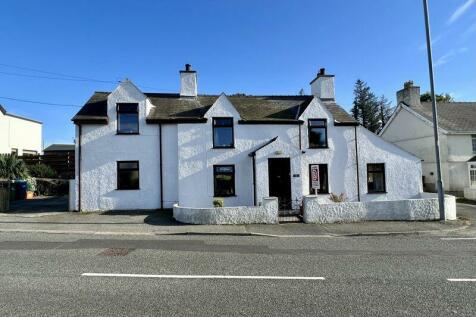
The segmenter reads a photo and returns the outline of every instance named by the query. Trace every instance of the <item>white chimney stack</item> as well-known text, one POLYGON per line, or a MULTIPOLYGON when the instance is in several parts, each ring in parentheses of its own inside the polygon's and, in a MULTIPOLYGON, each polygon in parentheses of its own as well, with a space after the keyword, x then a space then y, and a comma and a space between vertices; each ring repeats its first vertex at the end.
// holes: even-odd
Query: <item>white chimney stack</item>
POLYGON ((398 91, 397 94, 397 105, 403 102, 404 103, 408 106, 417 106, 421 105, 420 98, 420 87, 414 85, 413 81, 408 81, 404 83, 404 87, 403 89, 398 91))
POLYGON ((325 68, 321 68, 315 79, 310 83, 311 87, 311 91, 313 95, 323 100, 335 100, 334 75, 327 75, 325 72, 325 68))
POLYGON ((197 75, 196 71, 191 70, 191 66, 190 64, 186 64, 185 66, 185 70, 181 70, 180 73, 180 96, 183 97, 196 97, 197 95, 197 75))

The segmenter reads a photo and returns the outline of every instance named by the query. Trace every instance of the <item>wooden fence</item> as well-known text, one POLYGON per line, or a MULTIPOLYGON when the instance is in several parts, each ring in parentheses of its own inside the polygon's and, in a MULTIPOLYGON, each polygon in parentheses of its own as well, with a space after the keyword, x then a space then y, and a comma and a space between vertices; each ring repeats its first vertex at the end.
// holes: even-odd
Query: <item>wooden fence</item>
POLYGON ((30 155, 20 156, 19 158, 23 160, 27 166, 42 164, 48 165, 58 173, 58 178, 69 179, 74 179, 75 173, 75 158, 74 151, 59 151, 57 152, 48 152, 43 155, 30 155))

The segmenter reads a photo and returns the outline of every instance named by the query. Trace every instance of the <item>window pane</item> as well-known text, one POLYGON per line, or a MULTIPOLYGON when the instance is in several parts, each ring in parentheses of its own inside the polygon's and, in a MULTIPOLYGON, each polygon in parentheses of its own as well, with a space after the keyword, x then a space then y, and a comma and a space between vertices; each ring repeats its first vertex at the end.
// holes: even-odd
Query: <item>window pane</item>
POLYGON ((120 113, 118 116, 118 132, 123 133, 138 133, 138 114, 136 113, 120 113))
POLYGON ((475 153, 476 155, 476 135, 472 135, 472 147, 473 153, 475 153))
POLYGON ((139 187, 139 171, 137 170, 122 170, 124 171, 119 171, 118 184, 119 182, 118 187, 120 189, 138 189, 139 187))
POLYGON ((231 147, 233 144, 233 128, 231 127, 215 127, 214 130, 214 147, 231 147))
POLYGON ((312 187, 312 185, 311 170, 312 166, 317 165, 319 166, 319 180, 320 188, 318 189, 318 193, 323 194, 329 193, 328 188, 328 171, 327 164, 311 164, 309 168, 309 187, 310 185, 309 193, 314 195, 315 191, 312 187))
POLYGON ((233 119, 231 118, 216 118, 212 119, 214 120, 213 124, 216 126, 232 126, 233 124, 233 119))
POLYGON ((314 127, 325 127, 326 125, 326 120, 309 120, 309 126, 314 127))
POLYGON ((138 169, 138 162, 119 162, 119 169, 138 169))
POLYGON ((326 147, 327 143, 326 128, 310 128, 309 131, 309 146, 312 147, 326 147))
POLYGON ((385 187, 385 169, 384 164, 368 164, 367 167, 368 176, 367 177, 368 187, 368 191, 369 193, 376 192, 385 192, 386 188, 385 187))
POLYGON ((117 111, 121 113, 137 113, 138 111, 138 104, 118 104, 117 107, 117 111))
POLYGON ((234 166, 230 165, 231 166, 214 166, 214 193, 215 197, 223 197, 232 196, 235 194, 234 189, 234 166))

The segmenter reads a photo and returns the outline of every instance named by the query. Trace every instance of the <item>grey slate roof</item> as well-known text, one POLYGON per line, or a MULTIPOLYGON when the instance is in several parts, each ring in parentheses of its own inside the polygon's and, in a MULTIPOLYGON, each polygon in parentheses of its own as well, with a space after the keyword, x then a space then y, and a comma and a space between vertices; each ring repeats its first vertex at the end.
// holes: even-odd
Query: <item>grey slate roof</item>
MULTIPOLYGON (((440 127, 450 132, 462 133, 466 132, 471 133, 476 133, 476 102, 449 102, 447 103, 437 103, 438 115, 438 122, 440 127)), ((431 102, 422 102, 421 105, 416 105, 410 106, 410 108, 432 122, 432 107, 431 102)))
MULTIPOLYGON (((298 119, 312 100, 313 96, 303 96, 299 95, 291 96, 261 96, 231 95, 227 97, 239 113, 244 123, 256 121, 265 122, 295 122, 299 122, 298 119)), ((151 111, 147 118, 147 122, 200 121, 206 112, 213 104, 219 96, 217 95, 200 95, 196 98, 182 97, 178 94, 156 93, 144 93, 155 107, 151 111)), ((76 122, 103 123, 107 123, 107 100, 108 92, 95 92, 78 113, 71 119, 76 122)), ((334 102, 324 101, 323 104, 331 113, 337 123, 348 124, 356 124, 356 122, 346 111, 334 102)))
POLYGON ((73 144, 52 144, 43 150, 44 152, 59 151, 74 151, 75 149, 75 145, 73 144))

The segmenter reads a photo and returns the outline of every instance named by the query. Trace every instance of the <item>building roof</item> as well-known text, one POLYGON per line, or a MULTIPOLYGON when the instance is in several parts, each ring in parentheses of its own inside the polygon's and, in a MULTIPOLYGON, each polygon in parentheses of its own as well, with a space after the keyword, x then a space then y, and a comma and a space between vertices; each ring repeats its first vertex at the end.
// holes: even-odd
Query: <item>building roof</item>
POLYGON ((467 161, 468 162, 476 162, 476 156, 474 156, 467 161))
MULTIPOLYGON (((476 102, 447 102, 445 103, 437 103, 438 119, 439 127, 449 132, 458 133, 472 133, 476 132, 476 102)), ((432 121, 432 107, 431 102, 422 102, 421 105, 417 105, 409 106, 409 108, 413 110, 428 120, 432 121)))
MULTIPOLYGON (((241 116, 241 123, 300 123, 299 118, 314 97, 306 95, 278 96, 263 96, 231 95, 227 97, 241 116)), ((162 93, 144 93, 154 106, 147 117, 147 122, 203 122, 205 113, 219 97, 219 95, 200 95, 196 97, 182 97, 178 94, 162 93)), ((78 113, 73 118, 73 122, 90 123, 107 123, 107 102, 108 92, 95 92, 78 113)), ((323 101, 324 106, 329 110, 338 124, 357 124, 355 120, 341 107, 333 101, 323 101)))
POLYGON ((43 150, 44 152, 59 151, 74 151, 75 149, 75 145, 73 144, 52 144, 43 150))
POLYGON ((42 124, 42 122, 36 120, 21 116, 9 113, 6 110, 1 104, 0 106, 0 112, 4 115, 5 115, 16 118, 29 121, 40 124, 42 124))

